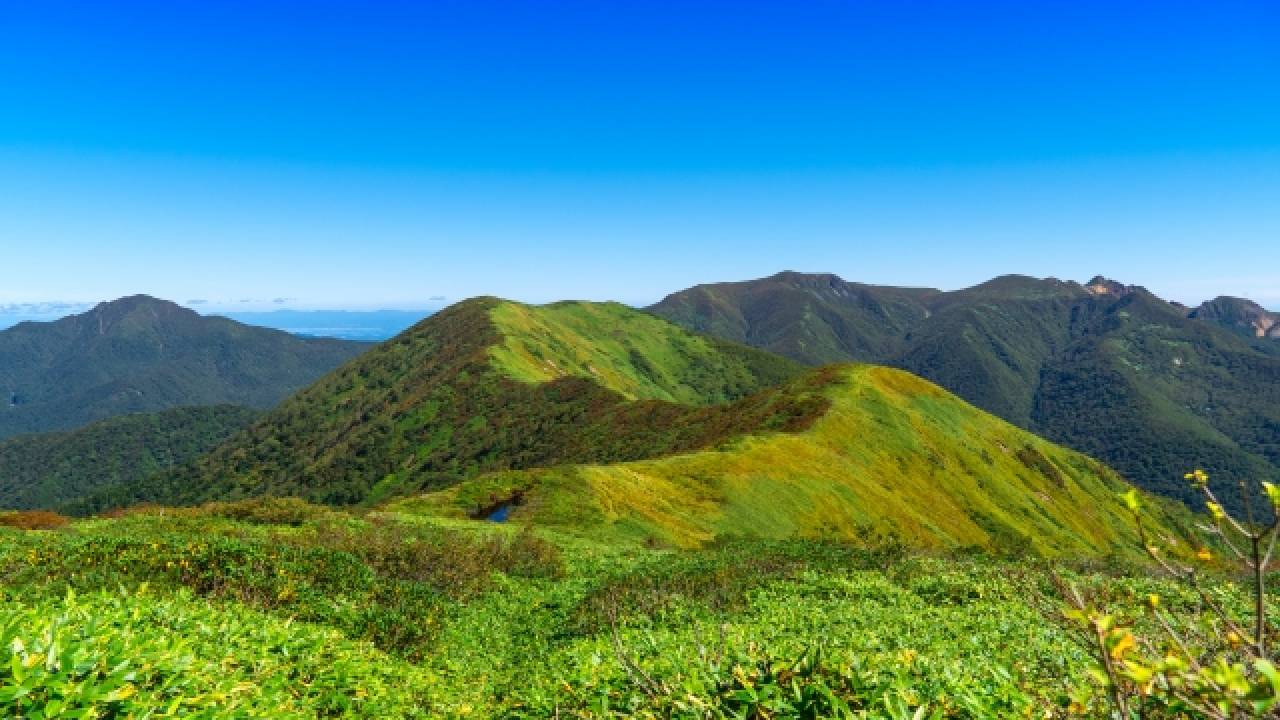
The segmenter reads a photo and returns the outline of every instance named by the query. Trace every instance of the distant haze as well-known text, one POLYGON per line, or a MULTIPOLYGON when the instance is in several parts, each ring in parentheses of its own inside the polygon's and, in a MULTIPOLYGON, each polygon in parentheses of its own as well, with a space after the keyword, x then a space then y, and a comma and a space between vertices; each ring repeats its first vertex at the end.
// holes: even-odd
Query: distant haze
POLYGON ((419 311, 382 310, 369 311, 281 310, 267 312, 228 312, 210 313, 224 316, 246 324, 272 328, 303 336, 330 337, 369 342, 382 341, 394 336, 432 313, 435 309, 419 311))
MULTIPOLYGON (((202 314, 224 316, 245 324, 276 329, 302 336, 317 337, 330 337, 367 342, 377 342, 390 338, 439 309, 439 304, 419 310, 299 310, 285 309, 270 311, 229 311, 207 310, 199 304, 188 305, 202 314)), ((94 305, 87 303, 45 303, 0 306, 0 331, 22 322, 51 322, 65 316, 88 311, 94 305)))
MULTIPOLYGON (((246 324, 277 329, 302 336, 331 337, 368 342, 378 342, 392 337, 449 304, 450 300, 437 296, 420 304, 418 309, 297 309, 293 308, 257 309, 271 306, 262 302, 244 304, 253 310, 237 310, 234 303, 214 302, 189 299, 180 303, 202 314, 224 316, 246 324)), ((67 315, 87 311, 97 303, 50 301, 46 302, 0 304, 0 330, 25 321, 48 322, 67 315)), ((1209 291, 1203 298, 1185 301, 1186 306, 1193 307, 1205 300, 1232 293, 1209 291)), ((1280 312, 1280 301, 1259 303, 1275 312, 1280 312)), ((644 302, 630 304, 642 306, 661 299, 667 292, 644 302)), ((716 282, 726 278, 709 277, 698 282, 716 282)), ((1141 279, 1126 279, 1124 281, 1142 285, 1141 279)), ((862 282, 862 278, 853 277, 846 280, 862 282)), ((685 288, 671 288, 671 293, 685 288)), ((1087 278, 1074 278, 1083 283, 1087 278)), ((949 290, 959 288, 939 288, 949 290)))

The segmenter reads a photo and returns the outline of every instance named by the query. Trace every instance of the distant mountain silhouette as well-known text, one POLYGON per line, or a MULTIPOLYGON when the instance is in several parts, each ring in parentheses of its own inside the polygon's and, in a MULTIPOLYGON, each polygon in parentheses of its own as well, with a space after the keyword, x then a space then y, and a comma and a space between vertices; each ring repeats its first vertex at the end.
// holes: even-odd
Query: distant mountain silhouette
POLYGON ((45 323, 25 322, 0 332, 0 438, 26 433, 71 429, 119 414, 160 410, 180 406, 230 404, 265 409, 366 349, 368 345, 340 340, 299 338, 279 331, 247 326, 224 318, 206 317, 170 302, 139 295, 100 304, 88 312, 45 323))

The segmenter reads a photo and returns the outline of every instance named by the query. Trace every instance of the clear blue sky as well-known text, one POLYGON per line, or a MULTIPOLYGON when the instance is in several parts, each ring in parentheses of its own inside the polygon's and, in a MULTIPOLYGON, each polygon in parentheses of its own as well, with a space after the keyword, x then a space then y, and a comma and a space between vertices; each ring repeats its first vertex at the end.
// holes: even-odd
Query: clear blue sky
POLYGON ((851 280, 955 288, 1008 272, 1084 280, 1100 272, 1189 303, 1218 294, 1246 295, 1280 308, 1280 6, 1273 1, 1159 2, 598 2, 102 2, 0 2, 0 301, 95 300, 136 292, 228 303, 286 298, 299 307, 415 306, 487 292, 536 302, 572 296, 642 303, 696 282, 763 276, 782 269, 833 271, 851 280))

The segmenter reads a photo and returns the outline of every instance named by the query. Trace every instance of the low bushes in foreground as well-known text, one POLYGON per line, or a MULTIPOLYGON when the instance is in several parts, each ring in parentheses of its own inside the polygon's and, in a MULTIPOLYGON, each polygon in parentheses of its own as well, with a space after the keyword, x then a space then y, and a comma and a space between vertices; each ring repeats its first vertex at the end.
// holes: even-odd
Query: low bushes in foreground
MULTIPOLYGON (((375 511, 356 515, 289 500, 212 504, 187 510, 152 508, 73 524, 55 532, 0 531, 0 688, 25 717, 47 717, 91 707, 98 717, 480 717, 901 718, 1086 717, 1114 719, 1196 717, 1145 697, 1119 716, 1108 706, 1108 689, 1087 679, 1102 646, 1125 663, 1113 685, 1136 698, 1148 690, 1131 674, 1159 656, 1160 618, 1180 633, 1199 628, 1205 601, 1187 584, 1119 566, 1076 566, 958 551, 952 555, 912 553, 893 535, 868 531, 862 541, 729 539, 700 550, 678 551, 610 543, 498 524, 424 519, 375 511), (1113 608, 1104 646, 1064 622, 1057 576, 1098 607, 1113 608), (1127 610, 1149 596, 1158 596, 1161 615, 1127 610)), ((1244 628, 1252 599, 1235 584, 1207 573, 1197 578, 1205 592, 1244 628)))
POLYGON ((418 690, 423 680, 416 668, 381 653, 368 644, 348 641, 334 630, 283 621, 237 605, 211 606, 184 591, 168 597, 151 594, 144 587, 133 593, 97 592, 27 603, 11 599, 0 605, 0 704, 8 718, 236 717, 249 718, 427 717, 418 690))
POLYGON ((185 589, 200 597, 237 603, 310 622, 323 623, 403 657, 418 658, 429 652, 443 616, 456 603, 486 591, 496 572, 519 577, 555 577, 564 566, 556 548, 531 532, 499 536, 469 533, 388 519, 363 520, 340 514, 301 527, 248 525, 221 520, 212 515, 161 514, 157 512, 96 521, 87 528, 37 539, 21 535, 0 536, 0 576, 9 587, 22 587, 45 596, 57 596, 69 588, 83 591, 149 584, 158 589, 185 589))

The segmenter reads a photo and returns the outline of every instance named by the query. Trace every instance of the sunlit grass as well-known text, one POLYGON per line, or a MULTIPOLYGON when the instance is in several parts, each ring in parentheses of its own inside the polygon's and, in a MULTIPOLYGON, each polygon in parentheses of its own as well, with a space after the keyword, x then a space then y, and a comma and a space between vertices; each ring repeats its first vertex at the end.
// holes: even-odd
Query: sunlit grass
MULTIPOLYGON (((963 402, 935 386, 905 372, 870 366, 848 366, 825 392, 832 401, 831 409, 806 432, 751 435, 721 448, 636 462, 511 473, 478 479, 438 496, 416 501, 419 508, 446 512, 468 496, 498 497, 518 486, 528 495, 516 517, 593 533, 654 540, 682 547, 698 546, 718 536, 742 534, 763 537, 856 537, 870 529, 897 533, 918 547, 974 547, 1048 556, 1071 554, 1103 555, 1133 547, 1136 539, 1118 495, 1124 486, 1114 473, 1083 455, 1057 447, 963 402)), ((1160 523, 1182 514, 1165 504, 1157 504, 1160 523)))

